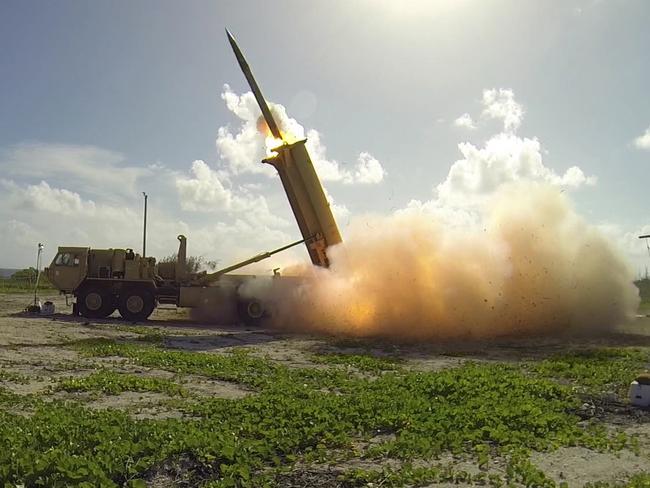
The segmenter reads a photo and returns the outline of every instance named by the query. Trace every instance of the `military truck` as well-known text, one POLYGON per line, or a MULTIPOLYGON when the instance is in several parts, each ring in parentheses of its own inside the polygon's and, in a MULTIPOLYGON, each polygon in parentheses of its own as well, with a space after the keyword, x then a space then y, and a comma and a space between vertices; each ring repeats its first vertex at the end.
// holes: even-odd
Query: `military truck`
POLYGON ((73 313, 92 318, 106 317, 117 309, 125 320, 138 321, 147 319, 158 304, 171 304, 181 307, 204 307, 219 313, 226 320, 242 320, 249 323, 261 320, 265 313, 265 306, 258 298, 243 295, 241 286, 249 280, 260 279, 287 279, 275 273, 269 277, 259 277, 251 275, 234 275, 229 273, 247 265, 261 260, 304 242, 313 265, 328 267, 327 248, 342 241, 339 231, 323 189, 305 145, 306 139, 288 143, 281 132, 242 53, 230 32, 226 31, 237 60, 260 107, 264 120, 273 136, 282 143, 262 163, 271 165, 277 170, 303 239, 272 251, 259 254, 249 259, 212 273, 189 273, 187 269, 187 239, 180 234, 177 261, 168 263, 156 263, 155 258, 141 256, 132 249, 92 249, 88 247, 60 247, 46 273, 53 285, 62 293, 73 298, 73 313))
POLYGON ((270 257, 277 253, 304 242, 300 240, 275 250, 259 254, 249 259, 212 273, 188 273, 186 257, 187 241, 184 235, 179 235, 179 248, 176 261, 159 263, 152 257, 142 257, 131 249, 92 249, 88 247, 60 247, 50 266, 45 271, 52 284, 62 293, 74 296, 73 313, 91 318, 107 317, 117 310, 124 319, 132 321, 145 320, 150 316, 157 304, 171 304, 181 307, 203 307, 221 310, 221 316, 234 320, 238 318, 247 323, 255 323, 263 317, 265 311, 261 302, 253 297, 243 297, 239 291, 241 285, 248 280, 259 278, 253 275, 232 275, 226 273, 270 257))

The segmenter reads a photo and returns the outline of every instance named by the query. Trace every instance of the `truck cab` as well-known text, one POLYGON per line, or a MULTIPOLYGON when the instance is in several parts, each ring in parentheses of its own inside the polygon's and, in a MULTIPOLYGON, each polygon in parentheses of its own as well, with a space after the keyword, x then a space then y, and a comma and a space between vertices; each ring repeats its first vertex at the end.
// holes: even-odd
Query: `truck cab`
POLYGON ((142 320, 147 318, 155 308, 157 295, 156 291, 156 258, 143 258, 131 249, 93 249, 86 247, 60 247, 52 262, 45 272, 52 284, 62 293, 75 296, 74 312, 89 318, 105 318, 118 308, 123 318, 130 320, 142 320))
POLYGON ((71 294, 76 290, 87 275, 87 270, 89 247, 59 247, 57 253, 49 267, 44 270, 49 280, 56 288, 62 292, 71 294))

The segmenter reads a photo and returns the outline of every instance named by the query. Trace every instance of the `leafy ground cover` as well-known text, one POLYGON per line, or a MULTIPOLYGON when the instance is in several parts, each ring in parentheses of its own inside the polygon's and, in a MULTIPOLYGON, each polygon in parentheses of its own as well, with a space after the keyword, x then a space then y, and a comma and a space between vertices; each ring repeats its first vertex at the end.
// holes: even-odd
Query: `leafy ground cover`
POLYGON ((623 397, 629 386, 629 381, 649 366, 650 356, 646 350, 630 348, 604 348, 593 350, 581 350, 557 355, 532 365, 532 370, 546 378, 565 379, 588 391, 597 393, 607 391, 617 393, 623 397))
POLYGON ((8 371, 0 368, 0 381, 23 384, 29 382, 29 377, 25 375, 19 374, 12 371, 8 371))
POLYGON ((634 443, 632 438, 596 423, 585 422, 574 413, 582 401, 574 384, 585 385, 595 393, 620 386, 620 374, 644 367, 648 355, 641 350, 602 350, 560 356, 532 364, 466 363, 458 367, 431 372, 411 370, 405 361, 383 356, 332 354, 314 355, 314 367, 295 368, 243 348, 231 348, 219 354, 167 349, 165 335, 142 330, 141 340, 90 339, 70 342, 67 347, 94 361, 118 361, 120 365, 172 371, 181 382, 102 370, 83 378, 63 378, 56 388, 72 391, 93 391, 110 394, 126 391, 154 391, 170 395, 170 404, 180 412, 180 418, 136 419, 120 409, 92 410, 81 402, 60 400, 37 395, 20 396, 0 389, 0 481, 29 486, 139 486, 163 473, 193 486, 285 486, 295 462, 308 466, 361 459, 376 465, 370 468, 351 467, 338 471, 335 481, 338 486, 398 486, 447 481, 501 485, 552 486, 553 482, 529 462, 528 451, 580 445, 596 450, 617 450, 634 443), (194 375, 239 384, 253 392, 240 399, 215 398, 183 393, 183 375, 194 375), (481 469, 475 472, 425 463, 450 453, 468 457, 481 469), (496 457, 507 460, 501 475, 483 469, 496 457))
POLYGON ((164 393, 171 396, 179 395, 184 396, 188 393, 176 382, 163 378, 149 377, 132 374, 120 373, 104 369, 85 377, 69 377, 59 382, 55 389, 71 392, 99 392, 111 395, 116 395, 127 391, 164 393))
POLYGON ((312 357, 313 362, 322 364, 337 365, 343 365, 352 367, 360 371, 371 372, 376 372, 395 370, 399 370, 401 365, 404 361, 398 357, 394 357, 384 356, 380 357, 364 354, 351 354, 329 353, 327 354, 314 354, 312 357))

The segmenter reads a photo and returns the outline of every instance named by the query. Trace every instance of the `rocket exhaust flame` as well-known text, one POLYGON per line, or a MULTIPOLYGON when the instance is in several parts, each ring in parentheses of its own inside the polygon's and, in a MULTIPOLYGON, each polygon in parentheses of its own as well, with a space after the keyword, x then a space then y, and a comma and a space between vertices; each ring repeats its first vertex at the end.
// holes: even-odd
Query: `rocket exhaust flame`
POLYGON ((266 286, 251 282, 244 291, 261 298, 272 308, 273 325, 279 328, 361 336, 378 336, 401 340, 433 340, 605 330, 633 319, 639 300, 631 270, 603 236, 575 213, 566 197, 556 187, 521 183, 500 189, 487 209, 480 230, 462 232, 449 229, 426 214, 396 214, 386 217, 372 217, 351 226, 346 242, 329 249, 330 270, 304 265, 293 270, 304 277, 299 286, 285 286, 280 279, 266 286))

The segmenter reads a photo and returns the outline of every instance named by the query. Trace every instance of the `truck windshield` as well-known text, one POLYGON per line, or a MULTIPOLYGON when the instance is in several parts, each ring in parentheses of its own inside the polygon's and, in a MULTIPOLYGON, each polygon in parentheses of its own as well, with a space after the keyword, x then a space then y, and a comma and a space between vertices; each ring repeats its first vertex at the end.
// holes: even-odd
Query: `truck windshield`
POLYGON ((60 253, 56 255, 55 264, 59 266, 79 266, 79 257, 71 253, 60 253))

